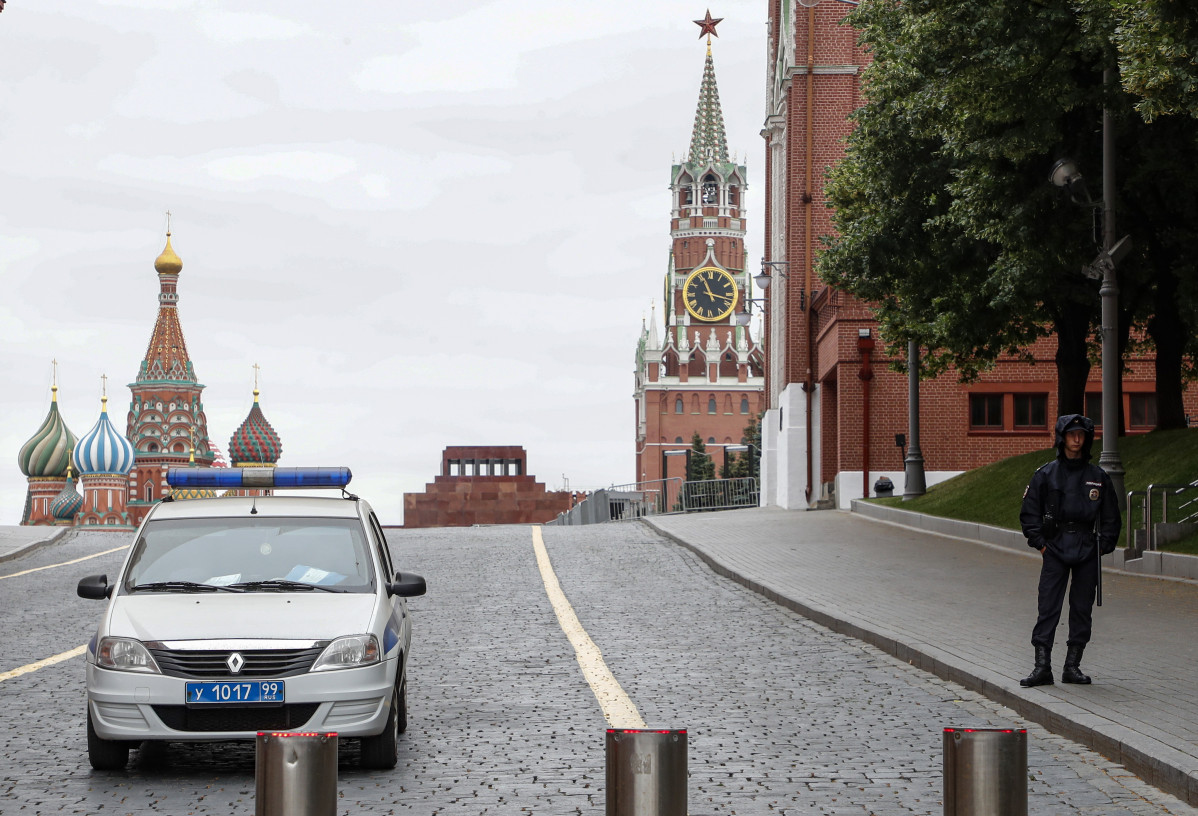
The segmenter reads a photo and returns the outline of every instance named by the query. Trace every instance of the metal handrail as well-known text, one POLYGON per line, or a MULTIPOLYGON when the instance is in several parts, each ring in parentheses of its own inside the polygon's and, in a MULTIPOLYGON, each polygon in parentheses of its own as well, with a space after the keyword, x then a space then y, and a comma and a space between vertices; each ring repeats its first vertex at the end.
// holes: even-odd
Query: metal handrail
POLYGON ((1168 523, 1168 495, 1178 495, 1187 490, 1198 489, 1198 481, 1187 484, 1149 484, 1146 493, 1146 510, 1145 515, 1146 537, 1146 548, 1155 551, 1157 547, 1155 526, 1152 522, 1153 505, 1152 500, 1154 491, 1160 491, 1162 510, 1161 523, 1168 523))

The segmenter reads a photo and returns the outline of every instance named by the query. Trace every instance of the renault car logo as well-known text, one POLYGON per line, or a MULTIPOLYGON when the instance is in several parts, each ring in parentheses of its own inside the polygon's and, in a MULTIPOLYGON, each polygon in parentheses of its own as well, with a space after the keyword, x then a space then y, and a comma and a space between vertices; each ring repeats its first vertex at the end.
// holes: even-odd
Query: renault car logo
POLYGON ((227 660, 226 664, 231 674, 238 674, 245 664, 244 658, 238 653, 234 651, 227 660))

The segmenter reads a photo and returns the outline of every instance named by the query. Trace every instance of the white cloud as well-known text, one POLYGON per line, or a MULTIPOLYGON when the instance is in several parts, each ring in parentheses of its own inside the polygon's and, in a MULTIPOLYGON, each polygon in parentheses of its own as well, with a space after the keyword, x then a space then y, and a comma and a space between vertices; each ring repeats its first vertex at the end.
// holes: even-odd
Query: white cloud
POLYGON ((358 164, 355 160, 346 156, 308 151, 290 151, 257 155, 244 155, 219 158, 210 160, 204 169, 215 178, 238 182, 249 181, 272 176, 286 179, 323 183, 335 180, 353 171, 358 164))
POLYGON ((238 44, 258 40, 285 40, 310 35, 314 32, 309 25, 281 17, 258 13, 246 12, 231 12, 205 6, 198 13, 198 24, 201 31, 212 40, 222 44, 238 44))

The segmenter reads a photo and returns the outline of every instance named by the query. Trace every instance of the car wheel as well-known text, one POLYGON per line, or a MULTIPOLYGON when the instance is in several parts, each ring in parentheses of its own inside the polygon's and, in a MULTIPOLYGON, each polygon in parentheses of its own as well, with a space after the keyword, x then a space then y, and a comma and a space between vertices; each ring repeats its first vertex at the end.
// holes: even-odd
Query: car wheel
POLYGON ((107 740, 101 738, 95 733, 89 704, 87 716, 87 743, 89 760, 92 767, 97 770, 123 770, 127 764, 130 746, 128 742, 107 740))
POLYGON ((401 696, 398 688, 394 688, 392 695, 390 709, 384 730, 376 736, 362 738, 360 764, 365 769, 389 770, 395 768, 398 762, 398 747, 400 728, 400 713, 401 696))

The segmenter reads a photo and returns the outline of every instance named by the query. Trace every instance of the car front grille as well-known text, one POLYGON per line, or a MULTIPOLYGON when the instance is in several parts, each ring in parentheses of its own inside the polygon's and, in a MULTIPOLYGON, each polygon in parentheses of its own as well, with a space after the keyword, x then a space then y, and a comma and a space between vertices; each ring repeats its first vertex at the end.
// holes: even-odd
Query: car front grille
POLYGON ((234 732, 297 729, 306 724, 316 712, 319 703, 304 703, 269 707, 253 706, 222 706, 207 708, 199 708, 180 705, 154 705, 153 710, 168 728, 184 732, 234 732))
POLYGON ((313 647, 301 649, 209 650, 188 650, 151 648, 150 652, 164 675, 176 677, 201 679, 230 677, 243 678, 282 678, 307 673, 327 644, 322 642, 313 647), (241 655, 245 663, 239 672, 233 673, 227 663, 234 651, 241 655))

